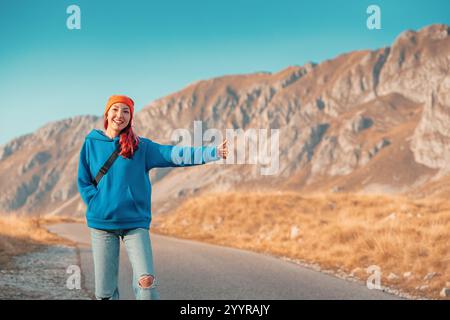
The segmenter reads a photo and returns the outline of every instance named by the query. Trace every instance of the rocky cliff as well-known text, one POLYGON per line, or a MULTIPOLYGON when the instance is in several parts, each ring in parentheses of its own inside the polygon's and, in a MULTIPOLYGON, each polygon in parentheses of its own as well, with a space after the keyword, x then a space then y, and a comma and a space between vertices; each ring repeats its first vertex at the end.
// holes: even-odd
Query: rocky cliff
MULTIPOLYGON (((232 189, 243 190, 269 188, 327 192, 376 192, 399 193, 415 196, 445 196, 449 194, 450 126, 450 27, 446 25, 432 25, 417 31, 408 30, 399 35, 390 47, 347 53, 319 64, 309 63, 303 66, 291 66, 276 73, 259 73, 243 75, 231 75, 197 82, 175 93, 150 103, 136 114, 134 125, 138 134, 162 143, 175 143, 170 140, 174 129, 184 128, 193 131, 194 120, 202 120, 203 130, 216 127, 225 135, 225 129, 279 129, 279 167, 276 175, 261 175, 260 164, 226 164, 174 169, 156 169, 150 173, 154 184, 153 207, 155 213, 163 212, 189 195, 232 189)), ((76 188, 76 175, 80 148, 86 134, 93 128, 101 128, 101 117, 87 115, 50 123, 31 134, 19 137, 0 147, 0 210, 7 212, 44 213, 82 215, 85 209, 76 188)), ((98 106, 99 114, 104 109, 98 106)))

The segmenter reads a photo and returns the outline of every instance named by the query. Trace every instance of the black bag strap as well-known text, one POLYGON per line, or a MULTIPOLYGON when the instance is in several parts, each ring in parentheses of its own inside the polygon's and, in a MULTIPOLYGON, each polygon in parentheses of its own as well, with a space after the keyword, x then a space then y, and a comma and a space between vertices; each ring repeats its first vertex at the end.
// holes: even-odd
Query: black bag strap
POLYGON ((119 153, 120 153, 120 144, 119 146, 110 156, 99 171, 95 178, 95 179, 93 182, 94 186, 97 186, 102 177, 106 174, 109 169, 117 158, 119 153))

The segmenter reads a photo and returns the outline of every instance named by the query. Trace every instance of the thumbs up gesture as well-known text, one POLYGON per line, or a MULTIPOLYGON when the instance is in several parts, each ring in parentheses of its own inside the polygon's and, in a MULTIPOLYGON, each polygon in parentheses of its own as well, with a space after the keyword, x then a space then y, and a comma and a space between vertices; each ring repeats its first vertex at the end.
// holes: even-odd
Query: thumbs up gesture
POLYGON ((226 159, 228 154, 227 139, 225 139, 221 144, 217 146, 217 155, 222 158, 225 159, 226 159))

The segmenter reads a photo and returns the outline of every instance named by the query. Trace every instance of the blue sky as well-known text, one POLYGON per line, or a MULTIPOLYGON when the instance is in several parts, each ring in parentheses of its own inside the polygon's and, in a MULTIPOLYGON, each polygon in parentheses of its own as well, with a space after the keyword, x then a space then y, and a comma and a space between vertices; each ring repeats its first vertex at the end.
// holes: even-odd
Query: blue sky
POLYGON ((261 71, 276 72, 291 65, 302 65, 308 61, 320 62, 351 50, 372 49, 390 45, 397 35, 406 29, 418 29, 434 23, 450 23, 450 0, 415 0, 316 0, 312 1, 264 0, 167 0, 163 1, 49 0, 0 0, 0 95, 1 99, 0 145, 20 135, 32 132, 47 123, 82 114, 101 115, 108 97, 112 94, 126 94, 134 98, 137 110, 156 99, 181 89, 194 81, 230 74, 251 73, 261 71), (69 30, 66 26, 66 8, 73 3, 81 8, 81 30, 69 30), (381 8, 381 30, 367 30, 367 6, 374 3, 381 8))

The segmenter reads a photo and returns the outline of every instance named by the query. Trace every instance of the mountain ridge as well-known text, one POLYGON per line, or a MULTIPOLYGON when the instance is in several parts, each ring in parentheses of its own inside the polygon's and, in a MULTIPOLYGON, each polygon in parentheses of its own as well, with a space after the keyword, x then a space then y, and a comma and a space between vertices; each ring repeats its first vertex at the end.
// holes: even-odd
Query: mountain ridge
MULTIPOLYGON (((448 180, 450 153, 447 146, 450 141, 450 49, 450 26, 443 24, 434 24, 416 31, 407 30, 398 35, 391 46, 373 50, 361 50, 344 53, 317 64, 312 62, 299 66, 289 66, 275 73, 260 72, 241 75, 228 75, 195 82, 176 92, 149 103, 136 113, 134 126, 138 135, 148 137, 160 143, 171 143, 170 136, 174 129, 185 128, 192 132, 194 120, 202 120, 204 129, 217 128, 224 133, 226 128, 257 129, 280 129, 280 167, 277 176, 262 177, 257 165, 214 165, 173 170, 163 169, 152 170, 150 177, 155 186, 153 200, 156 213, 168 211, 170 206, 191 195, 234 189, 245 191, 246 187, 295 189, 307 192, 377 192, 398 193, 414 196, 450 196, 450 189, 444 182, 448 180)), ((76 178, 79 150, 86 134, 94 128, 101 128, 102 120, 100 116, 84 115, 51 122, 32 133, 18 137, 0 147, 0 210, 7 212, 43 213, 82 215, 85 209, 77 191, 76 178)))

